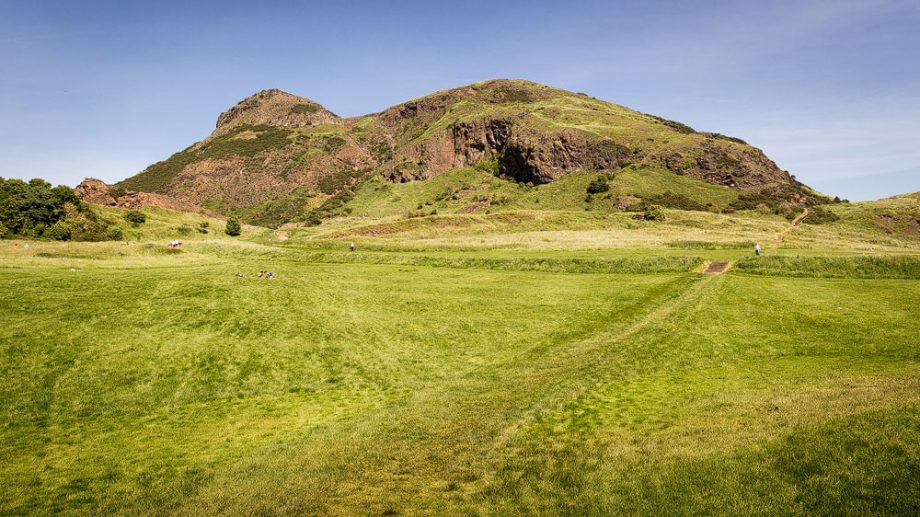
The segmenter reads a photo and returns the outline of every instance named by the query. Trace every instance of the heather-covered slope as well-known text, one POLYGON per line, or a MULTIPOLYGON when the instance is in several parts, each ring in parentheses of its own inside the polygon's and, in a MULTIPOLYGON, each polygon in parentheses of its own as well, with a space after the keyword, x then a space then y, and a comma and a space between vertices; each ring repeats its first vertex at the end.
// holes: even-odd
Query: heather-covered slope
MULTIPOLYGON (((627 168, 648 173, 660 187, 660 172, 673 179, 655 193, 680 192, 688 180, 731 189, 735 198, 742 193, 765 201, 774 208, 808 205, 822 199, 755 148, 738 139, 712 133, 700 133, 687 126, 583 95, 519 80, 494 80, 439 92, 366 116, 342 119, 312 101, 276 90, 262 91, 221 114, 215 131, 206 139, 118 184, 117 188, 162 194, 225 214, 234 213, 253 223, 271 225, 327 217, 348 204, 365 180, 377 175, 396 183, 425 180, 456 169, 474 168, 513 184, 546 185, 572 173, 614 173, 627 168)), ((709 209, 726 204, 722 198, 699 200, 709 209)))

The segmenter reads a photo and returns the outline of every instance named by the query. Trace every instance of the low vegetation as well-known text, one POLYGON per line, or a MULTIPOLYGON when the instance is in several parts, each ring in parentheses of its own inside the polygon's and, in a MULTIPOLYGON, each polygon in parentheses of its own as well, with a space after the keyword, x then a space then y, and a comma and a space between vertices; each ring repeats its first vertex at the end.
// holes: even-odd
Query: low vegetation
POLYGON ((759 198, 741 200, 755 207, 724 213, 739 193, 651 167, 629 166, 610 177, 583 171, 542 186, 520 184, 474 168, 454 170, 424 182, 394 184, 376 176, 351 179, 317 208, 308 188, 259 210, 299 209, 306 226, 275 231, 154 207, 131 211, 78 203, 43 182, 12 183, 0 206, 16 208, 17 233, 0 243, 0 514, 160 514, 581 515, 681 513, 696 514, 914 514, 920 503, 920 381, 917 340, 920 331, 920 196, 821 207, 839 218, 817 225, 794 225, 759 198), (118 233, 121 242, 54 241, 49 229, 80 219, 118 233), (722 274, 703 273, 714 261, 727 264, 722 274), (616 206, 627 197, 638 201, 635 210, 616 206), (585 195, 601 178, 608 190, 585 195), (58 220, 35 234, 50 214, 58 220), (165 246, 181 235, 182 248, 165 246))
POLYGON ((28 182, 16 179, 0 179, 0 238, 23 238, 32 239, 94 241, 119 240, 123 239, 123 232, 108 219, 97 216, 96 212, 85 205, 76 197, 72 189, 63 185, 53 187, 46 181, 39 179, 33 179, 28 182))
POLYGON ((832 278, 920 278, 920 256, 896 256, 857 256, 829 257, 775 256, 771 257, 749 258, 738 262, 735 267, 739 271, 761 274, 801 277, 832 278))

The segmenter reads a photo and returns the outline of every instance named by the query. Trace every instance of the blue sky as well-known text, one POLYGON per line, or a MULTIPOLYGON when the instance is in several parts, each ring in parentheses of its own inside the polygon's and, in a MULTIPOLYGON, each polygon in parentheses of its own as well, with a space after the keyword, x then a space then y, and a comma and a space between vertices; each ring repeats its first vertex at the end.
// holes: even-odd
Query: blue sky
POLYGON ((126 177, 208 135, 219 113, 253 92, 273 86, 315 100, 340 115, 363 115, 433 91, 491 78, 521 78, 580 92, 686 123, 698 129, 738 136, 761 148, 782 167, 822 191, 856 200, 920 190, 920 5, 917 0, 758 1, 528 2, 431 1, 345 2, 123 2, 0 1, 0 177, 41 177, 73 186, 87 175, 113 181, 126 177))

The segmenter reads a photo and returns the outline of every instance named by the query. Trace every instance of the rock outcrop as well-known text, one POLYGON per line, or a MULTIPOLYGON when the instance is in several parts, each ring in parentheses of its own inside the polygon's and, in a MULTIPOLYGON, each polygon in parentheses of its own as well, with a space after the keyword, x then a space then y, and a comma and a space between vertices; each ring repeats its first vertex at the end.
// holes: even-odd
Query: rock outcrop
POLYGON ((116 206, 116 199, 110 193, 110 186, 100 180, 93 178, 85 178, 74 190, 75 193, 82 201, 99 205, 112 206, 116 206))
POLYGON ((181 200, 158 194, 142 192, 126 191, 112 187, 100 180, 92 178, 87 178, 74 189, 75 194, 84 202, 101 205, 133 210, 140 209, 150 206, 154 206, 171 210, 196 213, 213 217, 222 217, 217 214, 193 204, 181 200))

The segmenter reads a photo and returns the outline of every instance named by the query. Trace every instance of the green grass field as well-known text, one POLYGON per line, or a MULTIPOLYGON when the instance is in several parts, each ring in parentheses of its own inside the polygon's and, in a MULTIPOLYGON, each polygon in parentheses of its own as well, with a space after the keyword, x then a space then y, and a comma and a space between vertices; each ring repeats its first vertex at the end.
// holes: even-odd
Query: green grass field
POLYGON ((324 514, 347 515, 490 514, 919 514, 920 506, 920 239, 898 214, 915 212, 915 201, 900 200, 836 207, 842 219, 829 225, 792 227, 781 216, 670 211, 667 223, 634 222, 627 214, 512 209, 490 214, 448 214, 409 219, 374 213, 393 192, 362 200, 369 214, 279 233, 248 226, 238 241, 223 235, 220 221, 211 221, 210 234, 190 234, 182 251, 168 252, 162 247, 180 225, 194 226, 205 219, 148 209, 149 227, 131 228, 127 243, 0 242, 0 514, 324 514), (728 260, 732 267, 719 276, 701 273, 707 261, 728 260), (869 216, 880 211, 894 216, 890 231, 881 231, 869 216), (751 258, 753 242, 763 243, 766 257, 751 258), (256 279, 259 270, 276 272, 277 280, 256 279))

